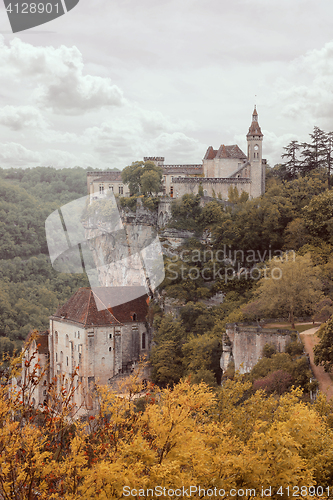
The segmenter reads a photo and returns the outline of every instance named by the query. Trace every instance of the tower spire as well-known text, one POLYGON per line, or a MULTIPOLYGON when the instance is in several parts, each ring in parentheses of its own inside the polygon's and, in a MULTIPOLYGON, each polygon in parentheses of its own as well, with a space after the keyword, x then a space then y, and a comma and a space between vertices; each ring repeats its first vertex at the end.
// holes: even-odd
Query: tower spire
POLYGON ((247 136, 248 140, 252 135, 253 139, 255 138, 262 138, 263 136, 261 129, 258 122, 258 114, 256 109, 256 105, 255 103, 254 108, 252 115, 252 122, 249 129, 247 136))

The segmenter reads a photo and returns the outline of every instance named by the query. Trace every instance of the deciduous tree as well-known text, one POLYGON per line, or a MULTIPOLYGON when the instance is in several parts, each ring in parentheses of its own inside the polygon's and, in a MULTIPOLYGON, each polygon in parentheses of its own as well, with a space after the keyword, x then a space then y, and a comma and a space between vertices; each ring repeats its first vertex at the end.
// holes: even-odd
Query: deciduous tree
POLYGON ((265 275, 259 282, 255 294, 259 302, 262 313, 266 315, 271 314, 288 314, 292 327, 295 328, 295 315, 311 314, 316 304, 321 296, 321 283, 318 277, 318 269, 314 267, 309 254, 302 256, 296 256, 295 261, 291 256, 286 253, 279 260, 274 259, 266 265, 265 275))

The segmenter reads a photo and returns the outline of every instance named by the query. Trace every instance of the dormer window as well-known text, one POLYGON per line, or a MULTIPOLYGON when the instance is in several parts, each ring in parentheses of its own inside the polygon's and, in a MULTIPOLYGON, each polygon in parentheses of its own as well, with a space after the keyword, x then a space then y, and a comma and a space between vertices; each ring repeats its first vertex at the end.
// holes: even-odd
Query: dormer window
POLYGON ((137 315, 138 314, 134 313, 133 312, 132 321, 137 321, 137 315))

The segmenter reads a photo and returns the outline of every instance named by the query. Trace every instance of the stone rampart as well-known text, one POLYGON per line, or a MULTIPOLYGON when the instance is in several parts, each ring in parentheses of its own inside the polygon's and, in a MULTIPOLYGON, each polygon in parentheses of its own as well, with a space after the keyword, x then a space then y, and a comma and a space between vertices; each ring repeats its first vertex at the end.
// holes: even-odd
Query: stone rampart
POLYGON ((228 324, 226 328, 227 339, 223 341, 223 350, 221 358, 221 366, 222 372, 226 372, 227 366, 232 357, 235 365, 235 370, 242 374, 250 372, 255 365, 263 356, 263 349, 266 344, 270 344, 275 346, 277 352, 284 352, 288 343, 291 342, 293 332, 289 330, 269 328, 271 329, 265 329, 257 327, 233 324, 228 324))
POLYGON ((220 196, 223 200, 227 200, 229 196, 229 191, 230 187, 237 187, 240 195, 242 191, 248 192, 251 198, 251 180, 248 178, 216 178, 194 177, 189 178, 183 177, 173 177, 172 180, 175 198, 180 198, 185 194, 198 194, 200 184, 203 187, 204 195, 209 197, 220 196))

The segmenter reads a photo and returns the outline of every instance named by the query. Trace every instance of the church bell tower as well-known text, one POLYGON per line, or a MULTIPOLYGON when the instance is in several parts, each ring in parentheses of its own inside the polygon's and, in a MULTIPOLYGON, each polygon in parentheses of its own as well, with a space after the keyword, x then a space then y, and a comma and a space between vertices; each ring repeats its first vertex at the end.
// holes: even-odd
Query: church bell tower
POLYGON ((247 152, 248 160, 251 165, 251 195, 253 198, 261 196, 265 191, 265 166, 262 160, 262 146, 263 136, 258 121, 258 114, 255 106, 252 116, 252 120, 247 137, 247 142, 248 148, 247 152))

